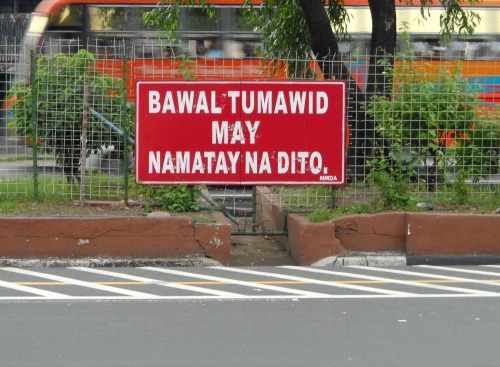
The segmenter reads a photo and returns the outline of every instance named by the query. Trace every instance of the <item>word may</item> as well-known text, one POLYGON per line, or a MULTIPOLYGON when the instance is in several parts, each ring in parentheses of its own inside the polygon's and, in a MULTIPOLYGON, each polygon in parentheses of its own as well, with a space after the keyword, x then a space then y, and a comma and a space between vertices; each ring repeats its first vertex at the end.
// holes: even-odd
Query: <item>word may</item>
MULTIPOLYGON (((234 144, 238 143, 245 144, 246 142, 245 137, 245 133, 241 121, 236 121, 231 127, 227 121, 223 121, 220 123, 217 121, 212 121, 212 144, 234 144), (231 133, 231 139, 229 142, 229 136, 231 133)), ((250 144, 255 144, 255 138, 257 129, 261 121, 256 121, 253 125, 251 121, 245 121, 245 126, 248 131, 249 136, 250 144)))

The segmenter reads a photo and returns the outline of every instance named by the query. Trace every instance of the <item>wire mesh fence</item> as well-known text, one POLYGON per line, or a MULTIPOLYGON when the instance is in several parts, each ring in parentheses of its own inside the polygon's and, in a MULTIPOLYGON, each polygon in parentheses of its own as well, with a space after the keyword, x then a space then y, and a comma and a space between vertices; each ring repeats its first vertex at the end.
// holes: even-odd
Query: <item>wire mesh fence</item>
MULTIPOLYGON (((212 58, 188 53, 166 42, 143 39, 93 39, 83 45, 80 39, 47 39, 31 59, 19 45, 14 48, 0 47, 12 54, 3 57, 3 96, 10 90, 0 125, 0 197, 10 195, 31 198, 35 195, 58 195, 66 198, 123 200, 134 183, 129 178, 133 153, 133 103, 135 99, 135 82, 139 80, 222 80, 317 79, 323 77, 316 64, 304 59, 274 61, 258 58, 212 58), (14 89, 14 75, 17 81, 25 81, 14 89)), ((369 73, 369 55, 351 54, 328 62, 341 64, 350 74, 348 122, 350 127, 350 144, 347 154, 348 184, 343 187, 271 187, 269 194, 272 202, 287 208, 312 210, 319 207, 352 206, 395 200, 402 196, 419 200, 462 200, 467 194, 479 198, 490 195, 497 201, 500 182, 499 170, 500 128, 498 89, 500 62, 498 56, 459 60, 419 57, 414 54, 397 57, 393 67, 386 67, 383 83, 369 73), (367 94, 369 90, 379 91, 376 97, 367 94)), ((246 216, 255 211, 257 203, 252 188, 229 188, 211 190, 220 205, 246 216)))

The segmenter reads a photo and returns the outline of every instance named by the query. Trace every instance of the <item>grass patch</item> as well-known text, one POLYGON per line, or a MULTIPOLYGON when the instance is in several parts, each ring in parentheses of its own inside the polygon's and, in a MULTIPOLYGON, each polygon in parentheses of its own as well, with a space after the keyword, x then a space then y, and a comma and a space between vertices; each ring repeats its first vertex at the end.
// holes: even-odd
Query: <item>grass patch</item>
POLYGON ((0 201, 0 214, 8 214, 15 213, 19 208, 19 206, 17 202, 9 201, 3 202, 5 201, 0 201))
MULTIPOLYGON (((456 212, 457 213, 488 214, 494 213, 500 206, 500 193, 498 191, 475 196, 470 200, 466 202, 457 201, 453 193, 442 193, 433 198, 423 198, 418 202, 431 204, 435 212, 450 213, 456 212)), ((369 204, 340 205, 334 208, 320 207, 310 212, 306 216, 311 223, 322 222, 348 215, 363 214, 370 214, 387 210, 375 201, 369 204)), ((412 205, 399 210, 414 212, 426 212, 430 210, 412 205)))
POLYGON ((193 216, 193 222, 196 223, 216 223, 216 220, 212 215, 208 214, 199 214, 201 215, 197 215, 193 216))
POLYGON ((353 205, 345 205, 337 207, 332 209, 328 208, 318 208, 309 213, 306 217, 310 220, 309 221, 314 223, 327 221, 336 218, 348 215, 363 214, 367 214, 374 213, 381 210, 379 208, 366 204, 357 204, 353 205))
MULTIPOLYGON (((68 198, 75 199, 80 197, 80 184, 77 180, 74 184, 68 182, 66 178, 46 175, 40 175, 38 181, 38 202, 50 202, 68 198)), ((85 197, 95 199, 123 199, 124 192, 123 177, 117 176, 112 176, 101 174, 92 173, 85 176, 85 197)), ((33 178, 25 179, 0 179, 0 201, 31 201, 35 200, 35 182, 33 178)))

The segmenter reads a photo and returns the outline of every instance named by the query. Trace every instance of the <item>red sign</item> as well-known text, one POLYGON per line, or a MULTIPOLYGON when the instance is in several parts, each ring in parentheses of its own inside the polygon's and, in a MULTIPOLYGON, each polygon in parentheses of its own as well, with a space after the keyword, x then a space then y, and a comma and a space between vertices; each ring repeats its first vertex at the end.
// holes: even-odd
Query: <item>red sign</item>
POLYGON ((341 185, 345 183, 346 90, 344 82, 340 81, 201 82, 197 81, 148 82, 137 82, 136 91, 136 179, 138 183, 156 185, 169 184, 252 185, 341 185))

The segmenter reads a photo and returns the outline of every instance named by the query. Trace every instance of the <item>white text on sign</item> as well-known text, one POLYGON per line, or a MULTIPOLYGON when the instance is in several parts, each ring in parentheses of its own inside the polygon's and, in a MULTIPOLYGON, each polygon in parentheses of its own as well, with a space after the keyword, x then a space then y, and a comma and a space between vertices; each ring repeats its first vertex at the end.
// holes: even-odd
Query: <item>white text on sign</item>
MULTIPOLYGON (((283 91, 274 92, 270 91, 247 91, 230 90, 225 93, 230 101, 229 105, 231 114, 235 114, 241 110, 245 114, 325 114, 328 109, 328 97, 326 93, 321 91, 314 92, 298 91, 290 91, 287 93, 283 91)), ((197 93, 193 91, 167 91, 162 94, 160 91, 154 90, 149 91, 149 108, 148 112, 152 114, 181 114, 186 113, 203 114, 221 114, 223 109, 217 100, 218 96, 216 92, 212 91, 208 93, 204 91, 197 93)))

